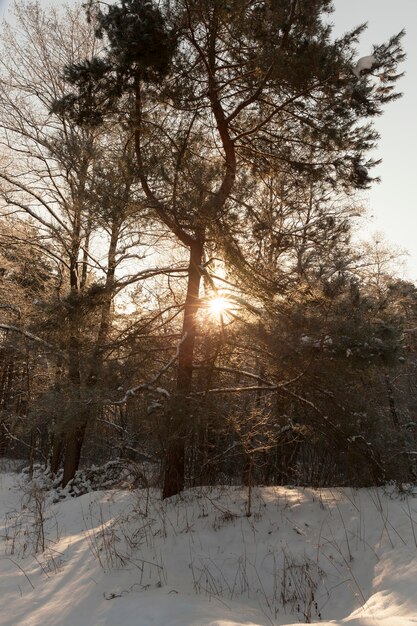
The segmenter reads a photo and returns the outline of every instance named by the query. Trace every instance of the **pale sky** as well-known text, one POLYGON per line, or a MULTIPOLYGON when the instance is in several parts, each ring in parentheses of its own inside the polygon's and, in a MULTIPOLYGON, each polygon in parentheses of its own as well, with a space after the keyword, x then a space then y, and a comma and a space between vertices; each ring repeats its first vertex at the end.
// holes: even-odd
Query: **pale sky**
MULTIPOLYGON (((383 163, 373 172, 383 180, 364 195, 364 200, 374 221, 367 228, 369 232, 376 231, 383 232, 388 242, 408 250, 410 255, 408 261, 408 277, 417 281, 417 206, 414 176, 417 175, 417 0, 334 0, 335 12, 332 17, 335 35, 338 35, 364 22, 368 22, 369 28, 362 37, 358 50, 359 56, 366 56, 372 52, 372 44, 382 43, 405 27, 407 32, 404 43, 407 57, 402 69, 407 75, 402 79, 399 87, 404 94, 403 98, 388 105, 383 116, 375 121, 381 137, 375 157, 383 159, 383 163)), ((4 13, 11 0, 0 0, 0 14, 4 13)), ((42 4, 63 5, 62 0, 42 0, 42 4)))
POLYGON ((384 42, 392 35, 397 33, 403 28, 407 29, 404 44, 407 57, 401 69, 407 74, 397 83, 404 95, 401 99, 388 105, 382 117, 376 119, 376 126, 381 136, 376 154, 376 158, 382 158, 382 163, 374 172, 383 179, 380 184, 374 186, 366 195, 370 212, 374 217, 371 229, 383 232, 388 242, 407 249, 410 255, 408 259, 408 277, 417 281, 417 193, 414 184, 417 179, 417 0, 334 0, 335 12, 332 17, 336 35, 364 22, 368 22, 368 29, 362 37, 358 50, 360 57, 372 53, 372 45, 384 42))

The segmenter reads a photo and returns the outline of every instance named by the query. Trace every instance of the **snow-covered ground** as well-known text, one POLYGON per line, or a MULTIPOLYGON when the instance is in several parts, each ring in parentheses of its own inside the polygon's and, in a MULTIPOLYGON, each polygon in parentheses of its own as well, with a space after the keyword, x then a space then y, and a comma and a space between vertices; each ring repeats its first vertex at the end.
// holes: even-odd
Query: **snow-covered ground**
POLYGON ((0 480, 0 584, 2 604, 0 624, 10 626, 256 626, 295 624, 306 621, 349 626, 409 626, 417 624, 417 499, 400 497, 393 488, 360 490, 321 490, 261 487, 253 493, 251 516, 247 516, 247 491, 237 488, 189 490, 180 498, 162 502, 156 492, 138 491, 97 492, 52 503, 53 496, 26 485, 17 474, 1 473, 0 480))

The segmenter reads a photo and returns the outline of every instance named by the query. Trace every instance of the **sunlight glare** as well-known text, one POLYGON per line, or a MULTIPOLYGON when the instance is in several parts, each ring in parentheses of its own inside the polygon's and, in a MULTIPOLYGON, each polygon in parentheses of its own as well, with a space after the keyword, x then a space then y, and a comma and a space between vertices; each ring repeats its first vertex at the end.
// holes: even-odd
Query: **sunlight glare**
POLYGON ((225 312, 230 305, 228 301, 221 297, 215 297, 209 301, 208 308, 209 308, 209 312, 213 315, 219 316, 225 312))

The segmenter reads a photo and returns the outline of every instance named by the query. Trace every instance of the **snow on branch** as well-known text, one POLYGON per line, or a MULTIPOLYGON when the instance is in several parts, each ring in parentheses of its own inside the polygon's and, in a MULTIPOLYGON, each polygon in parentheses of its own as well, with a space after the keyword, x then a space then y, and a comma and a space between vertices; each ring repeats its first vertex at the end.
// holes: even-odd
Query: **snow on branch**
POLYGON ((264 385, 268 386, 268 388, 276 388, 275 384, 265 379, 258 375, 248 371, 229 367, 225 367, 213 366, 215 367, 208 366, 196 365, 193 369, 213 369, 219 372, 226 372, 236 374, 247 377, 257 380, 264 385))
POLYGON ((371 71, 376 62, 376 59, 374 55, 369 55, 359 59, 356 65, 353 69, 353 72, 357 78, 361 78, 360 77, 364 71, 368 72, 371 71))
POLYGON ((1 426, 6 436, 9 440, 14 441, 24 446, 29 449, 33 452, 41 452, 39 448, 38 447, 34 447, 30 444, 27 443, 22 439, 16 436, 12 433, 10 431, 5 423, 2 423, 1 426))
POLYGON ((198 396, 209 394, 232 393, 240 393, 250 391, 275 391, 278 389, 278 385, 272 386, 268 386, 255 385, 251 386, 229 387, 212 388, 205 391, 196 392, 191 395, 198 396))
POLYGON ((107 404, 118 405, 125 404, 129 398, 136 396, 137 393, 141 391, 152 391, 169 398, 170 394, 167 390, 161 387, 157 387, 156 384, 162 376, 176 361, 178 359, 180 348, 186 339, 188 334, 185 332, 177 346, 176 353, 151 380, 131 388, 126 391, 124 396, 121 400, 115 401, 108 401, 107 404))
MULTIPOLYGON (((264 379, 261 377, 245 370, 241 370, 233 368, 220 367, 216 369, 218 371, 222 371, 241 374, 242 376, 246 376, 257 380, 262 384, 256 385, 214 388, 204 391, 196 392, 192 395, 197 396, 204 395, 208 393, 214 393, 218 394, 223 393, 241 393, 249 391, 265 391, 272 392, 284 389, 298 380, 304 375, 304 371, 295 376, 294 378, 277 383, 273 383, 264 379)), ((313 404, 312 407, 318 410, 313 404)), ((299 399, 304 399, 300 397, 299 399)), ((305 400, 307 402, 311 401, 305 400)))

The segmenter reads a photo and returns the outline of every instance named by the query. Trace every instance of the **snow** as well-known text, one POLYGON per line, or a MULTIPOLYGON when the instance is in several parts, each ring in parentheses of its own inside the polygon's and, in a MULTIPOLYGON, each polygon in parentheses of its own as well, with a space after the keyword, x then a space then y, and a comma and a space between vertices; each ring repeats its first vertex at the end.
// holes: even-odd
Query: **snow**
POLYGON ((0 617, 1 626, 281 626, 312 620, 327 626, 409 626, 417 624, 417 502, 410 488, 407 498, 392 488, 322 490, 276 487, 256 488, 252 495, 251 515, 247 517, 247 489, 234 487, 192 489, 163 503, 155 490, 95 492, 53 503, 54 493, 47 494, 15 473, 0 473, 0 586, 4 600, 0 617), (40 531, 39 512, 44 519, 45 551, 34 554, 34 543, 40 531))
POLYGON ((370 71, 375 63, 376 63, 376 59, 374 55, 369 55, 363 57, 359 59, 354 69, 353 68, 353 73, 359 78, 362 72, 365 71, 370 71))

